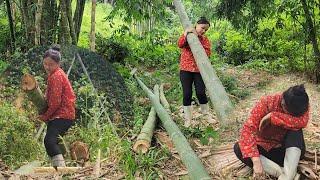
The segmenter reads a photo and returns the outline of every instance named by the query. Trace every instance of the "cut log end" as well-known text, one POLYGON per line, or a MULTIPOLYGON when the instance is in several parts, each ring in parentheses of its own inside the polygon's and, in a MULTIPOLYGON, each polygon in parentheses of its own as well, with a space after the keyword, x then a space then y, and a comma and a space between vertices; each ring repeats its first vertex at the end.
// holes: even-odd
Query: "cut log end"
POLYGON ((23 75, 21 83, 21 86, 24 91, 28 91, 33 90, 37 87, 37 82, 33 76, 29 74, 24 74, 26 75, 23 75))
POLYGON ((139 152, 143 153, 143 154, 147 152, 150 146, 150 142, 149 144, 148 141, 144 140, 139 140, 134 144, 133 148, 134 152, 139 153, 139 152))

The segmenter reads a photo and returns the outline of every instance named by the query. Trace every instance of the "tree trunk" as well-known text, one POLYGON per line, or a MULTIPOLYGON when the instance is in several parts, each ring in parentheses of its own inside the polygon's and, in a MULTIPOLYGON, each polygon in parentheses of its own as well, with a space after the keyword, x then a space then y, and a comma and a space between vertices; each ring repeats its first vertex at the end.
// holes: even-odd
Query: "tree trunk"
POLYGON ((42 92, 39 87, 37 82, 33 76, 29 74, 25 74, 22 78, 21 87, 27 94, 27 95, 31 102, 35 105, 37 109, 39 114, 43 114, 47 109, 47 103, 42 92))
MULTIPOLYGON (((211 101, 212 102, 217 115, 223 126, 224 126, 231 122, 229 121, 228 116, 231 112, 233 108, 230 100, 223 86, 211 64, 197 36, 191 33, 187 36, 187 40, 199 69, 204 82, 209 94, 211 101)), ((183 5, 180 0, 174 0, 174 3, 182 24, 183 24, 184 29, 188 28, 192 26, 186 13, 183 5)))
POLYGON ((92 4, 91 19, 91 25, 90 40, 90 49, 91 51, 95 51, 95 20, 96 4, 96 0, 92 0, 92 4))
POLYGON ((318 84, 320 81, 320 53, 317 39, 317 35, 316 28, 313 23, 306 0, 301 0, 301 3, 303 7, 305 14, 306 21, 308 28, 308 32, 310 39, 312 43, 313 48, 315 57, 316 59, 316 65, 315 69, 316 81, 318 84))
POLYGON ((60 0, 60 24, 59 31, 60 29, 59 36, 60 36, 59 40, 59 44, 62 44, 67 45, 65 44, 70 44, 70 32, 69 28, 67 14, 66 9, 67 3, 66 5, 66 0, 62 0, 61 2, 60 0))
POLYGON ((70 32, 72 43, 73 45, 77 45, 77 41, 78 43, 76 36, 74 26, 74 22, 72 20, 72 11, 71 0, 66 0, 66 12, 69 26, 70 32))
POLYGON ((81 30, 81 26, 82 22, 83 14, 85 6, 85 0, 77 0, 77 3, 74 16, 73 20, 76 37, 77 42, 79 39, 79 35, 81 30))
POLYGON ((13 52, 15 49, 15 35, 14 26, 12 14, 11 7, 9 0, 6 0, 6 3, 8 18, 10 30, 11 40, 11 51, 13 52))
MULTIPOLYGON (((144 125, 141 130, 140 134, 138 135, 137 140, 133 146, 133 150, 137 153, 142 152, 142 153, 146 153, 148 150, 150 146, 152 138, 156 123, 157 115, 155 110, 152 106, 148 116, 148 117, 144 125)), ((159 87, 160 86, 156 85, 154 87, 154 93, 156 98, 158 98, 157 102, 158 100, 159 102, 159 87)))
POLYGON ((27 0, 21 0, 20 2, 21 12, 22 20, 24 28, 25 35, 25 39, 28 40, 29 36, 28 34, 29 26, 28 10, 27 4, 27 0))
POLYGON ((148 96, 151 101, 152 105, 154 108, 164 127, 168 133, 174 144, 176 149, 178 152, 180 156, 182 161, 186 167, 188 171, 189 178, 194 180, 198 179, 205 180, 210 180, 211 178, 203 165, 201 161, 193 150, 185 137, 178 127, 172 119, 166 110, 160 103, 159 99, 152 93, 138 77, 134 75, 138 83, 148 96))
POLYGON ((28 27, 29 41, 32 46, 34 44, 35 34, 35 12, 32 7, 34 7, 35 3, 33 0, 27 0, 28 2, 28 15, 29 23, 28 21, 29 29, 28 27))
POLYGON ((43 4, 43 0, 38 0, 37 9, 35 17, 35 45, 40 45, 41 43, 41 20, 42 16, 43 4))
POLYGON ((41 44, 46 45, 50 45, 54 43, 56 43, 57 36, 58 18, 59 14, 59 10, 57 5, 56 0, 45 0, 43 6, 42 16, 41 21, 41 30, 42 28, 41 35, 41 44))

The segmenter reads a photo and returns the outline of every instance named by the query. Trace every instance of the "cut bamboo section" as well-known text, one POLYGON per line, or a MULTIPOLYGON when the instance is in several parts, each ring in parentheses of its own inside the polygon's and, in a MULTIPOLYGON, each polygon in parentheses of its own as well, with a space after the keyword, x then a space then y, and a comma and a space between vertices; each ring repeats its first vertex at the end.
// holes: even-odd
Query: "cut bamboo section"
POLYGON ((160 103, 160 102, 152 92, 137 76, 133 74, 133 75, 136 79, 138 83, 148 96, 164 127, 168 133, 174 144, 176 149, 178 152, 180 156, 182 161, 186 167, 187 168, 190 179, 203 180, 207 180, 212 179, 209 175, 202 163, 201 161, 193 150, 185 137, 166 110, 160 103))
POLYGON ((36 174, 47 174, 45 175, 54 174, 67 174, 74 173, 84 168, 80 167, 57 167, 57 171, 54 167, 36 167, 36 169, 35 167, 33 171, 35 175, 36 174))
POLYGON ((47 103, 41 90, 40 89, 36 80, 33 76, 29 74, 25 74, 22 78, 21 84, 21 88, 26 92, 27 96, 31 102, 35 105, 39 114, 44 114, 47 109, 47 103))
MULTIPOLYGON (((157 116, 155 115, 157 115, 155 110, 152 106, 148 116, 148 117, 143 127, 142 128, 140 133, 133 147, 134 152, 139 153, 139 152, 146 153, 150 147, 153 134, 155 127, 157 116)), ((154 89, 155 97, 159 100, 159 86, 155 84, 154 89)))
MULTIPOLYGON (((232 104, 223 86, 211 64, 205 51, 200 42, 198 38, 194 33, 190 33, 187 37, 187 41, 190 47, 195 60, 197 65, 199 69, 205 85, 207 89, 212 103, 216 112, 218 118, 223 126, 227 126, 230 121, 228 117, 233 109, 232 104)), ((177 12, 180 18, 180 20, 185 30, 186 29, 192 27, 191 23, 188 17, 184 7, 180 0, 174 0, 174 5, 177 12)))

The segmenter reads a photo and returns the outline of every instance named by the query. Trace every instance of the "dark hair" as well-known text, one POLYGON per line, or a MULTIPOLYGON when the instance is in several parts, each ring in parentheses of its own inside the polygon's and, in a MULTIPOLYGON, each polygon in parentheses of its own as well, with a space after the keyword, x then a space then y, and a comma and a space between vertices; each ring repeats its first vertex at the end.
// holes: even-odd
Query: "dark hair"
POLYGON ((293 115, 294 116, 300 116, 304 114, 308 109, 309 103, 309 98, 307 93, 306 92, 303 84, 300 85, 292 86, 283 93, 283 96, 285 103, 287 111, 293 115))
POLYGON ((198 21, 197 20, 197 24, 208 24, 210 27, 210 22, 205 18, 207 17, 200 17, 198 21))
POLYGON ((58 44, 54 44, 50 49, 46 50, 46 52, 45 52, 43 57, 44 59, 48 57, 49 57, 56 62, 59 63, 61 59, 60 46, 58 44))

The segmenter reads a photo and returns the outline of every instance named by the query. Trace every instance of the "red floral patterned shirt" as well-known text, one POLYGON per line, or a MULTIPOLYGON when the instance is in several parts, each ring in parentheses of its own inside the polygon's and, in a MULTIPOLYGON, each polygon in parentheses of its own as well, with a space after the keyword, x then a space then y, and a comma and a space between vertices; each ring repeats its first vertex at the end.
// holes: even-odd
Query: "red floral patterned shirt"
POLYGON ((69 81, 67 76, 61 68, 56 68, 48 77, 47 82, 46 97, 48 105, 48 108, 46 112, 40 116, 43 121, 54 120, 52 119, 60 118, 64 119, 73 120, 75 119, 75 103, 76 97, 74 93, 71 85, 69 81))
POLYGON ((282 98, 282 94, 273 95, 262 97, 259 102, 255 105, 250 114, 248 120, 244 124, 241 133, 239 143, 240 149, 244 158, 251 157, 259 157, 259 152, 256 145, 259 145, 267 151, 273 148, 281 146, 283 140, 285 135, 288 130, 298 130, 303 128, 307 125, 309 118, 309 109, 302 116, 298 117, 293 116, 284 112, 281 105, 282 98), (262 131, 259 131, 259 125, 262 118, 269 113, 271 113, 271 124, 263 129, 262 131))
MULTIPOLYGON (((190 48, 188 44, 186 36, 185 37, 184 34, 179 38, 178 43, 178 47, 181 48, 180 65, 180 70, 192 72, 199 72, 199 70, 196 63, 190 48)), ((207 37, 203 36, 198 36, 200 42, 205 50, 206 53, 208 57, 211 55, 211 46, 209 41, 207 37)))

